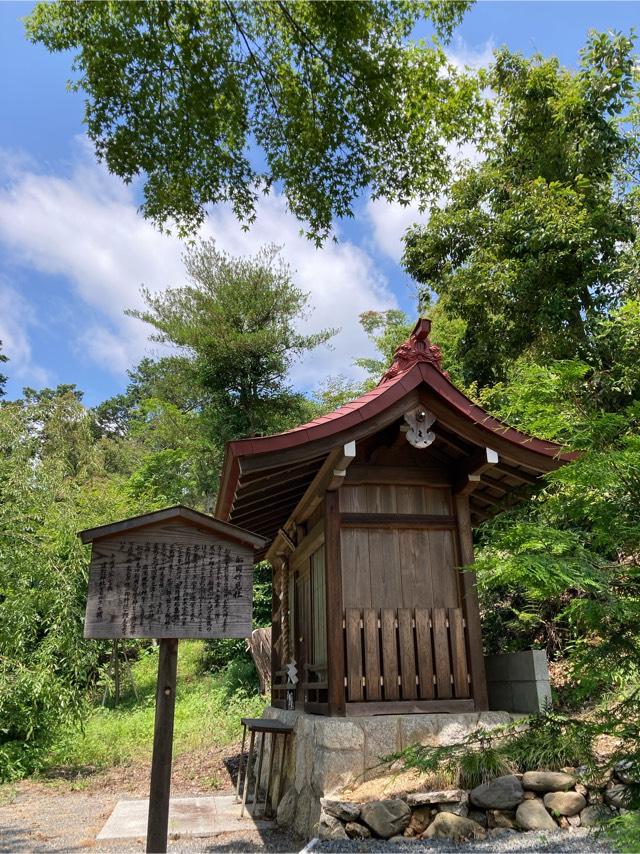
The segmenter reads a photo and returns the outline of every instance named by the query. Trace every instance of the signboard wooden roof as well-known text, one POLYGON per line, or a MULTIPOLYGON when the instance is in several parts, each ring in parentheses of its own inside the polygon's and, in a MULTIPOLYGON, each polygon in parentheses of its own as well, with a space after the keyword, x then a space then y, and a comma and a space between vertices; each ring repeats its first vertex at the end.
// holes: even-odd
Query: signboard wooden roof
POLYGON ((153 525, 178 519, 217 534, 225 539, 236 541, 258 549, 264 546, 265 539, 242 528, 209 515, 194 510, 181 505, 176 505, 171 507, 132 517, 112 523, 80 531, 79 535, 83 543, 89 543, 95 540, 153 525))
POLYGON ((198 638, 247 637, 251 634, 254 550, 264 547, 264 539, 238 527, 182 506, 176 506, 80 532, 83 543, 92 543, 92 553, 85 624, 85 638, 198 638))

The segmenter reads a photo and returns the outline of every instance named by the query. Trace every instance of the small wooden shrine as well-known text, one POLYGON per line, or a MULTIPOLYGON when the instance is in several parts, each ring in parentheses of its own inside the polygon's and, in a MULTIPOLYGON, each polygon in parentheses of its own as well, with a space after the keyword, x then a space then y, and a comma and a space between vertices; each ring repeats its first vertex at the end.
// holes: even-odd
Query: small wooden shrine
POLYGON ((527 496, 541 475, 574 458, 554 443, 530 437, 489 415, 454 387, 442 369, 440 350, 429 341, 430 320, 420 319, 408 341, 398 348, 392 365, 375 389, 329 414, 282 434, 232 442, 227 446, 216 515, 264 536, 270 542, 265 554, 273 567, 272 704, 283 708, 287 700, 288 665, 296 665, 295 707, 315 714, 346 715, 479 711, 488 707, 478 603, 473 572, 458 569, 473 562, 472 526, 527 496))

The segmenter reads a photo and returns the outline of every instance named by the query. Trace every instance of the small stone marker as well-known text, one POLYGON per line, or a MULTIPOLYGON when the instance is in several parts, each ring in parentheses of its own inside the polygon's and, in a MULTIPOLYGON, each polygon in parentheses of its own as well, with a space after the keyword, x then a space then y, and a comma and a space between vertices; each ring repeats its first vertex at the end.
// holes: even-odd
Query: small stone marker
POLYGON ((84 635, 88 638, 158 638, 160 642, 146 852, 166 852, 167 844, 178 643, 178 638, 246 638, 252 634, 252 580, 254 551, 265 544, 264 538, 181 505, 79 532, 82 542, 92 544, 84 635))

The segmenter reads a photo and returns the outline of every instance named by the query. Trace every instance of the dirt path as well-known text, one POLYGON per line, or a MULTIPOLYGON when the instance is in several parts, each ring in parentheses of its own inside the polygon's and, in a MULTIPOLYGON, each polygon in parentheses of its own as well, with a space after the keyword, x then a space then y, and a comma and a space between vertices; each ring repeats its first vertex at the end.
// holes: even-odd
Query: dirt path
MULTIPOLYGON (((146 763, 114 768, 102 773, 88 768, 70 775, 62 770, 39 779, 0 786, 0 852, 99 851, 145 851, 144 839, 101 842, 96 842, 96 837, 119 799, 147 798, 149 768, 146 763)), ((233 790, 236 756, 233 748, 216 751, 196 752, 178 758, 175 763, 172 785, 172 796, 209 796, 233 790)), ((304 842, 288 833, 275 829, 259 831, 227 834, 204 838, 171 838, 169 847, 171 851, 217 851, 278 852, 299 851, 304 842)))

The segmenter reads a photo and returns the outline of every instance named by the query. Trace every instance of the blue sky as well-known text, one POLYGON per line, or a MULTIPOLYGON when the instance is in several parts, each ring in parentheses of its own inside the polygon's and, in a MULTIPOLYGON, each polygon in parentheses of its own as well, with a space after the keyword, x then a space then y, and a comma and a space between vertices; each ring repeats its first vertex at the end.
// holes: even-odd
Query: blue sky
MULTIPOLYGON (((142 323, 123 316, 123 309, 140 305, 139 288, 143 282, 154 290, 181 283, 181 246, 176 239, 159 234, 136 213, 136 188, 127 188, 98 167, 82 132, 83 95, 67 92, 66 81, 71 75, 71 56, 54 55, 25 41, 20 18, 30 10, 31 3, 0 2, 0 195, 0 338, 9 357, 9 396, 19 396, 22 387, 74 383, 85 391, 85 400, 92 405, 124 388, 127 369, 146 353, 155 353, 142 323)), ((280 197, 264 201, 256 225, 248 235, 241 231, 226 208, 212 211, 205 232, 234 255, 254 251, 264 242, 284 243, 283 254, 296 271, 297 282, 310 293, 314 309, 309 325, 343 325, 332 350, 324 350, 294 369, 292 383, 303 389, 315 388, 327 375, 355 375, 352 358, 367 353, 367 343, 356 321, 360 311, 398 306, 413 314, 415 303, 413 288, 398 264, 401 232, 416 218, 416 212, 363 199, 355 221, 339 226, 340 242, 318 250, 298 236, 298 225, 287 213, 280 197)), ((487 63, 494 48, 503 45, 527 53, 556 54, 565 65, 575 66, 589 28, 629 31, 639 21, 639 2, 577 2, 480 2, 466 15, 450 49, 460 62, 487 63)))

